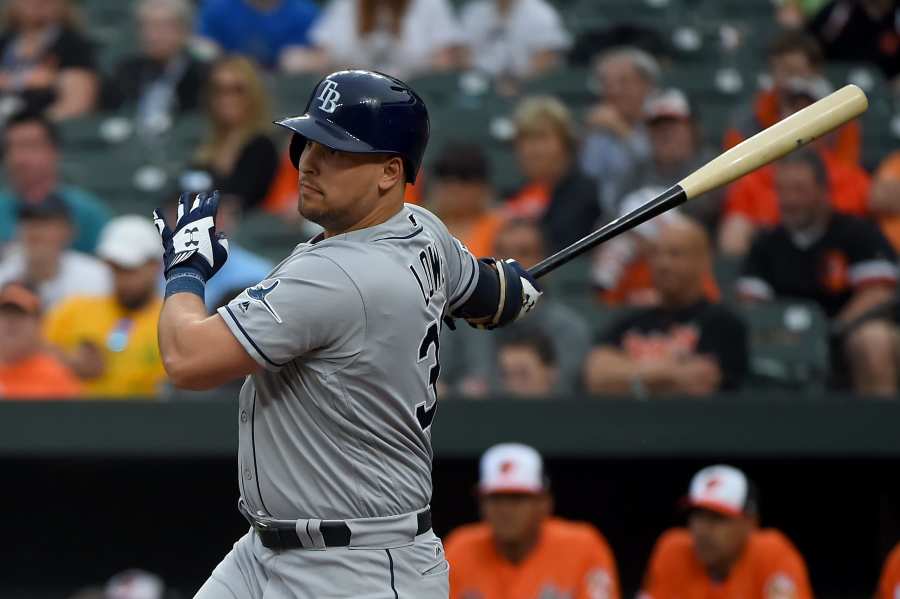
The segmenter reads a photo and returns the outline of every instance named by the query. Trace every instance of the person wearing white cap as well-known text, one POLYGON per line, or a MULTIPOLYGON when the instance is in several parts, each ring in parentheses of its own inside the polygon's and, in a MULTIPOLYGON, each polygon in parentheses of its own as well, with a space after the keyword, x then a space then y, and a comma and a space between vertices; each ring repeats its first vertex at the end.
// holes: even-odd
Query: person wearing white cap
POLYGON ((803 558, 785 535, 774 529, 759 529, 758 524, 758 507, 756 489, 743 472, 731 466, 715 465, 700 470, 692 479, 685 503, 689 511, 687 528, 668 530, 658 540, 652 554, 639 599, 708 599, 715 596, 724 599, 812 599, 812 592, 803 558))
POLYGON ((530 446, 514 443, 505 443, 489 448, 481 458, 478 491, 483 522, 464 526, 451 533, 445 543, 447 559, 450 563, 450 599, 499 599, 509 597, 520 599, 541 599, 547 597, 571 597, 579 599, 618 599, 620 595, 615 562, 612 551, 601 533, 588 523, 571 522, 551 516, 553 502, 540 454, 530 446))
POLYGON ((98 242, 97 255, 109 265, 113 272, 113 292, 106 294, 74 296, 61 303, 48 314, 45 330, 47 340, 59 348, 66 361, 85 382, 85 395, 99 397, 126 396, 156 396, 166 377, 157 343, 157 321, 162 303, 157 288, 161 265, 159 237, 154 225, 144 217, 130 215, 112 219, 102 231, 98 242))

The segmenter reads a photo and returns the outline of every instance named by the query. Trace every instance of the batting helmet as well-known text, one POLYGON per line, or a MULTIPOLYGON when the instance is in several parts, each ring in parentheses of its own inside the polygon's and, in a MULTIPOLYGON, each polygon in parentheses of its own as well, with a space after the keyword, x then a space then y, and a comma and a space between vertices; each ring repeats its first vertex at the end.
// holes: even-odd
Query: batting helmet
POLYGON ((275 123, 294 132, 290 147, 290 156, 294 166, 298 167, 300 156, 307 139, 336 150, 357 153, 388 153, 402 157, 407 181, 414 182, 423 157, 429 135, 429 119, 424 101, 405 83, 395 78, 377 72, 362 70, 346 70, 329 74, 317 84, 308 102, 304 115, 279 120, 275 123))

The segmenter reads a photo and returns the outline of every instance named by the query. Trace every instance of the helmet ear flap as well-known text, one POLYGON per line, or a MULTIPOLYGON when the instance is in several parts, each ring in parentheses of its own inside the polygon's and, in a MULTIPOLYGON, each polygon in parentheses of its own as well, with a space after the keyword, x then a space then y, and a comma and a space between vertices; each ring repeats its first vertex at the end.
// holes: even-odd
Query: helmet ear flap
POLYGON ((306 138, 296 133, 292 136, 289 148, 289 156, 291 161, 295 168, 299 170, 299 161, 306 142, 306 138))

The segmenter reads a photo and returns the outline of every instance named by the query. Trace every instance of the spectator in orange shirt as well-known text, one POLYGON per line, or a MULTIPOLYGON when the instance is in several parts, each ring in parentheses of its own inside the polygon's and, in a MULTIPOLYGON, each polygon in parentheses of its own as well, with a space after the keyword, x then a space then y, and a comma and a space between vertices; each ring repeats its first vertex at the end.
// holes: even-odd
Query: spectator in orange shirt
POLYGON ((649 562, 639 599, 812 599, 812 592, 803 558, 789 540, 778 530, 758 528, 757 498, 753 485, 741 471, 729 466, 716 465, 705 468, 696 474, 691 483, 687 501, 690 509, 687 528, 672 529, 664 533, 657 542, 649 562))
POLYGON ((889 555, 885 562, 876 599, 897 599, 900 595, 900 544, 898 544, 889 555))
POLYGON ((446 542, 446 553, 450 566, 450 599, 538 599, 561 596, 577 599, 618 599, 620 595, 614 557, 603 536, 589 524, 572 522, 551 516, 552 499, 540 454, 531 447, 510 443, 492 447, 481 457, 479 489, 482 523, 463 526, 450 534, 446 542))
POLYGON ((0 349, 0 399, 53 399, 74 397, 80 393, 81 386, 76 376, 56 358, 42 349, 40 314, 40 301, 37 295, 19 283, 9 283, 0 290, 0 349))
POLYGON ((870 206, 872 211, 877 217, 882 231, 896 250, 900 251, 900 149, 887 156, 882 162, 876 172, 870 190, 870 206))
MULTIPOLYGON (((723 217, 719 232, 719 247, 722 252, 736 256, 744 256, 749 249, 754 235, 760 228, 771 228, 781 223, 781 214, 776 187, 775 166, 770 164, 742 178, 728 188, 723 217)), ((864 169, 842 163, 833 153, 816 146, 818 153, 825 165, 829 196, 833 208, 839 213, 860 216, 867 216, 870 180, 864 169)))
MULTIPOLYGON (((723 146, 728 149, 818 99, 828 84, 821 75, 824 62, 822 50, 815 38, 801 31, 791 30, 783 33, 775 39, 769 50, 769 61, 772 84, 770 89, 759 93, 751 104, 739 110, 724 137, 723 146), (818 87, 821 91, 811 94, 818 87)), ((859 123, 855 121, 845 125, 824 139, 824 145, 841 161, 850 165, 858 165, 861 153, 861 135, 859 123)))
POLYGON ((495 237, 503 221, 499 213, 492 209, 493 190, 491 185, 488 160, 476 143, 450 143, 442 149, 433 166, 428 199, 431 208, 442 220, 453 235, 465 244, 473 255, 480 257, 492 255, 495 237))

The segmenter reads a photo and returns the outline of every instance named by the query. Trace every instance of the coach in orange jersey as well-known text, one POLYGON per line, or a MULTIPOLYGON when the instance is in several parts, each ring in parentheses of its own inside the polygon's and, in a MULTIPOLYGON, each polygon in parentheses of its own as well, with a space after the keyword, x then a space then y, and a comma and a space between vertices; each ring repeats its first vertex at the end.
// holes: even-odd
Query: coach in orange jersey
POLYGON ((900 599, 900 544, 898 544, 889 555, 885 562, 878 589, 877 599, 900 599))
POLYGON ((759 529, 755 488, 742 471, 729 466, 715 465, 701 470, 691 481, 687 504, 690 510, 687 529, 675 529, 665 532, 656 543, 646 574, 640 599, 812 599, 812 592, 803 558, 785 535, 775 529, 759 529))
POLYGON ((614 557, 602 534, 589 524, 568 521, 551 516, 553 503, 548 480, 543 471, 542 458, 535 449, 524 445, 508 443, 492 447, 481 457, 479 495, 482 523, 463 526, 452 533, 446 541, 446 556, 450 564, 450 599, 618 599, 620 595, 614 557))

